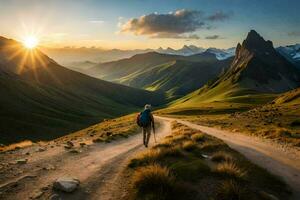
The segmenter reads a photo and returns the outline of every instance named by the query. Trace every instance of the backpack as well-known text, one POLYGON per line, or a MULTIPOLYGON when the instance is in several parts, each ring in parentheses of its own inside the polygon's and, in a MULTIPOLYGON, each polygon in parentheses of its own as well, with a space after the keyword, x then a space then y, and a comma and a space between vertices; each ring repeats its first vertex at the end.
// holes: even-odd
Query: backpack
POLYGON ((151 112, 148 108, 147 110, 145 110, 142 112, 138 114, 137 119, 137 124, 141 127, 145 127, 149 126, 151 122, 151 118, 150 113, 151 112))

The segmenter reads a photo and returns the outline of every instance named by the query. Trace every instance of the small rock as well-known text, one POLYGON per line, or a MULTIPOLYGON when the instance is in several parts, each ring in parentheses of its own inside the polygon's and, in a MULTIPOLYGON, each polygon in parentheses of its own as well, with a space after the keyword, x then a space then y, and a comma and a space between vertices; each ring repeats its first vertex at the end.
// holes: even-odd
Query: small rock
POLYGON ((54 194, 50 196, 49 200, 62 200, 62 199, 58 194, 54 194))
POLYGON ((73 147, 74 145, 74 143, 70 141, 67 141, 66 145, 67 144, 69 146, 73 147))
POLYGON ((29 159, 19 159, 15 161, 17 162, 15 163, 20 164, 26 164, 28 160, 29 159))
POLYGON ((25 155, 30 155, 30 152, 26 152, 25 155))
POLYGON ((63 177, 58 179, 54 182, 53 187, 54 189, 66 192, 72 192, 77 189, 80 183, 81 182, 77 179, 68 177, 63 177))
POLYGON ((47 149, 40 147, 42 148, 40 148, 36 151, 40 152, 43 152, 47 149))

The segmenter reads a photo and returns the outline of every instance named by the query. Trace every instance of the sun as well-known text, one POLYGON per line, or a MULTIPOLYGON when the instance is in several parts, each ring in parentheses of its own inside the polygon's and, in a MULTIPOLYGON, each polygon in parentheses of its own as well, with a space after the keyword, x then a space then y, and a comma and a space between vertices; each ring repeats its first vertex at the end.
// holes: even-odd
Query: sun
POLYGON ((38 38, 35 36, 27 36, 24 40, 23 42, 24 46, 28 49, 32 49, 36 48, 39 42, 38 38))

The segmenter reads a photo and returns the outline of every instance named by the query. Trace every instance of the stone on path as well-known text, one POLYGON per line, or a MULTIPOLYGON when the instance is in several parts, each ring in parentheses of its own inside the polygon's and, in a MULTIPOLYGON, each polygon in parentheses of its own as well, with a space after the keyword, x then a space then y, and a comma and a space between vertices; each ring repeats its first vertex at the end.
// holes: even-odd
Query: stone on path
POLYGON ((59 178, 54 182, 53 187, 54 189, 59 190, 65 192, 72 192, 77 189, 80 183, 81 182, 77 179, 69 177, 62 177, 60 178, 59 178))

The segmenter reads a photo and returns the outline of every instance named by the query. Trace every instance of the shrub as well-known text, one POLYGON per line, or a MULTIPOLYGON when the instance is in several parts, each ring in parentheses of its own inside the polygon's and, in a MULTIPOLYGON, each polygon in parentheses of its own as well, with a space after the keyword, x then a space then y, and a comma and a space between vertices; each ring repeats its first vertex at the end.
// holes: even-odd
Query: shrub
POLYGON ((221 200, 248 200, 252 199, 249 192, 235 181, 233 180, 226 180, 221 183, 216 192, 216 199, 221 200))
POLYGON ((215 172, 221 175, 228 176, 233 178, 244 179, 246 178, 247 174, 246 170, 240 168, 235 162, 232 161, 230 162, 219 163, 216 167, 215 172))
POLYGON ((143 199, 154 200, 158 200, 169 199, 169 197, 173 195, 172 194, 176 186, 175 185, 175 180, 168 168, 159 166, 160 165, 153 165, 145 167, 144 167, 140 169, 136 172, 135 173, 133 177, 133 186, 136 192, 137 197, 143 199))
POLYGON ((192 135, 191 138, 193 140, 198 142, 203 141, 204 141, 205 137, 205 134, 201 133, 196 133, 192 135))
POLYGON ((231 154, 228 153, 223 151, 219 151, 219 152, 214 153, 211 158, 212 161, 217 162, 229 162, 234 160, 231 154))

